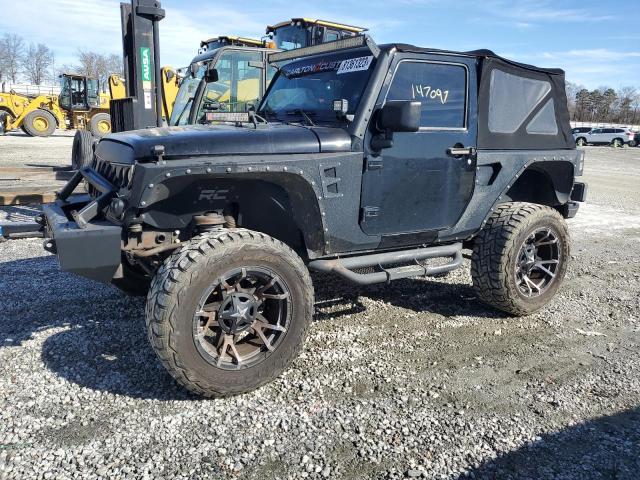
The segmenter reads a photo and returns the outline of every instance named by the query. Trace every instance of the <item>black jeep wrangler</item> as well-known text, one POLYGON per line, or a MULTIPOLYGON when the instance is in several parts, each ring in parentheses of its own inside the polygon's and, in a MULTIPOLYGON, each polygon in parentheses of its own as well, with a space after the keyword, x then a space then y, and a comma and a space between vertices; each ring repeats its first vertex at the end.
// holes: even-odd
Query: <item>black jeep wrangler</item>
POLYGON ((111 282, 129 294, 147 294, 146 318, 150 340, 162 363, 183 386, 208 397, 243 393, 273 379, 297 356, 312 318, 315 298, 309 270, 330 272, 362 285, 447 272, 463 265, 463 249, 470 249, 474 290, 487 303, 514 315, 526 315, 543 307, 559 289, 569 258, 569 237, 564 219, 574 216, 587 188, 574 180, 583 172, 583 153, 575 148, 567 111, 563 71, 514 63, 485 50, 462 53, 421 48, 404 44, 376 45, 369 37, 361 36, 270 56, 278 71, 258 108, 246 114, 208 113, 204 125, 149 129, 109 135, 97 144, 93 165, 80 170, 44 211, 45 249, 58 255, 62 269, 102 282, 111 282), (81 182, 87 185, 87 195, 71 194, 81 182))

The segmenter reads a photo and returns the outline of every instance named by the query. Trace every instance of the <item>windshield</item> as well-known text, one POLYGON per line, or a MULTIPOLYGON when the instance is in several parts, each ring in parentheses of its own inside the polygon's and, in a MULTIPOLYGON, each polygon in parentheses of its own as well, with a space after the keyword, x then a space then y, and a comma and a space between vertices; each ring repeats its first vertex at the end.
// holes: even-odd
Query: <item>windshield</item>
POLYGON ((348 101, 348 114, 354 114, 362 97, 375 64, 375 60, 368 50, 351 51, 329 54, 321 57, 317 56, 284 65, 274 80, 267 95, 260 106, 260 112, 263 116, 282 121, 298 120, 297 116, 303 119, 309 118, 314 122, 336 122, 337 118, 333 108, 333 100, 344 99, 348 101))
POLYGON ((289 25, 291 26, 285 26, 278 28, 274 31, 273 39, 278 49, 289 50, 307 46, 307 37, 308 29, 300 26, 289 25))
POLYGON ((171 116, 170 125, 186 125, 189 120, 189 115, 192 103, 200 82, 203 77, 206 70, 206 63, 198 63, 192 68, 197 68, 196 76, 192 76, 190 72, 181 82, 178 93, 176 97, 171 116))

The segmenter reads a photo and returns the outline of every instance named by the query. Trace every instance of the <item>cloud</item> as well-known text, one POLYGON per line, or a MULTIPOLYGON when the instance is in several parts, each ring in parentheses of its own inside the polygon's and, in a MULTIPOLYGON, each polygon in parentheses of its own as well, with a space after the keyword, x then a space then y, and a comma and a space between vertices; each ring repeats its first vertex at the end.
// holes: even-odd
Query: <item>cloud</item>
POLYGON ((547 0, 520 0, 516 2, 512 1, 498 0, 490 0, 482 3, 482 7, 489 13, 488 21, 503 19, 513 20, 527 25, 549 23, 571 23, 578 22, 582 23, 593 22, 600 22, 614 20, 618 17, 611 15, 601 15, 601 9, 591 10, 587 8, 559 8, 558 2, 547 0))
POLYGON ((574 49, 555 51, 545 51, 537 53, 523 54, 512 54, 511 58, 528 63, 537 64, 543 66, 559 66, 565 70, 567 79, 575 83, 583 84, 589 88, 596 88, 602 85, 608 85, 615 88, 628 85, 638 85, 638 72, 640 72, 640 51, 628 51, 597 48, 595 49, 574 49))

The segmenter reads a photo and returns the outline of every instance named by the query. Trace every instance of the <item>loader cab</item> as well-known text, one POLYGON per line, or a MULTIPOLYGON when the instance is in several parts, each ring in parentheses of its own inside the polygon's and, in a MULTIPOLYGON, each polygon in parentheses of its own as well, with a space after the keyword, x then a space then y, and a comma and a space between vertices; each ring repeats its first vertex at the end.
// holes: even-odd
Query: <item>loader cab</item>
POLYGON ((293 18, 289 21, 282 22, 266 28, 266 33, 273 43, 275 48, 282 50, 288 50, 310 46, 333 41, 361 34, 368 30, 364 28, 320 20, 303 18, 293 18))
POLYGON ((233 46, 248 47, 261 48, 265 46, 265 42, 261 40, 244 37, 226 35, 228 36, 219 36, 208 39, 201 42, 198 54, 204 53, 208 51, 213 51, 226 46, 233 46))
POLYGON ((100 103, 99 80, 72 74, 62 74, 59 76, 61 89, 59 100, 61 107, 69 111, 84 111, 99 107, 100 103))
POLYGON ((212 50, 207 50, 194 58, 181 82, 170 120, 170 125, 207 124, 211 123, 211 114, 217 112, 244 113, 252 106, 257 106, 275 72, 275 68, 267 63, 267 54, 274 51, 272 49, 238 45, 226 45, 212 50))

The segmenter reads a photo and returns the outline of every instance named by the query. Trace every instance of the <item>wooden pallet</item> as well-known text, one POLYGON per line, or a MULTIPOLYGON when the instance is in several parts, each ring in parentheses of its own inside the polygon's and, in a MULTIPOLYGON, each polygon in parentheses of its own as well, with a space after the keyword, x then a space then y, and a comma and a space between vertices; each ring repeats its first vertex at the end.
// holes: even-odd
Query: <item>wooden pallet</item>
POLYGON ((17 167, 0 167, 0 206, 23 205, 33 205, 49 203, 55 200, 55 193, 61 189, 74 173, 68 168, 44 166, 17 167))

